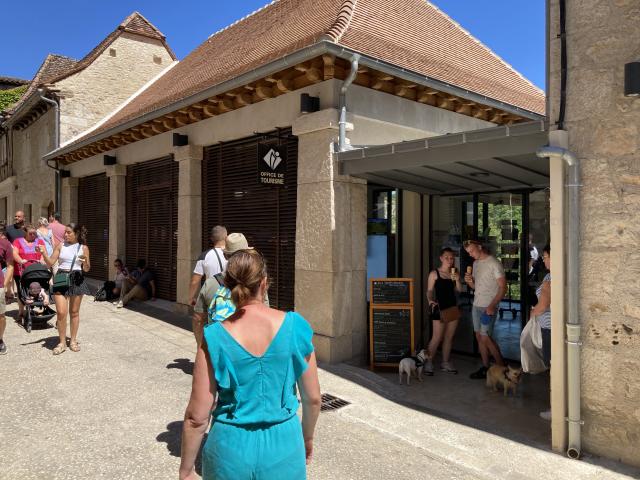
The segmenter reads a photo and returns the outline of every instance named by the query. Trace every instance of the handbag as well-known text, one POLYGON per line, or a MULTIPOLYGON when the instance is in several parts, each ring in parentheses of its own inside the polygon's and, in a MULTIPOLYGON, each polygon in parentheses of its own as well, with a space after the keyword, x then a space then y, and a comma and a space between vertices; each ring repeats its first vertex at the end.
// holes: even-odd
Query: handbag
POLYGON ((453 306, 445 309, 440 309, 440 320, 446 323, 459 320, 461 316, 460 310, 457 306, 453 306))
POLYGON ((539 329, 539 325, 534 316, 528 322, 522 331, 520 338, 521 358, 521 363, 523 371, 528 373, 535 374, 540 373, 548 369, 544 362, 543 357, 542 350, 534 344, 533 335, 537 324, 539 329))
POLYGON ((72 273, 78 253, 82 245, 78 244, 78 248, 73 258, 69 272, 62 271, 58 270, 53 279, 52 289, 53 293, 64 293, 68 290, 72 283, 71 273, 72 273))

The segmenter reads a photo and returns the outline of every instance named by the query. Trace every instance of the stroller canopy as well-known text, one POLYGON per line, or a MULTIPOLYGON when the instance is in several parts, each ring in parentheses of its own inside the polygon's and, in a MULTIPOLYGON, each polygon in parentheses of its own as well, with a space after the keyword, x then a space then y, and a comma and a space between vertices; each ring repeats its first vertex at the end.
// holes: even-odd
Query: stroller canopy
POLYGON ((37 282, 44 286, 48 283, 52 275, 49 269, 45 266, 39 263, 35 263, 26 267, 20 280, 21 285, 25 288, 28 288, 30 283, 37 282))

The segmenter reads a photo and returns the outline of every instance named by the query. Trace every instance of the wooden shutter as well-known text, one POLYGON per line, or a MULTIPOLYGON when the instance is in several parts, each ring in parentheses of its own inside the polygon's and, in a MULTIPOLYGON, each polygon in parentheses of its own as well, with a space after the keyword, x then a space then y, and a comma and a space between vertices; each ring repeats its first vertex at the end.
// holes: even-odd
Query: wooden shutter
POLYGON ((87 276, 101 280, 107 280, 109 275, 109 203, 110 199, 109 186, 109 180, 105 173, 91 176, 79 178, 78 195, 78 223, 87 227, 87 242, 91 255, 91 269, 87 276))
POLYGON ((203 248, 206 248, 211 230, 215 225, 224 225, 229 233, 239 232, 245 235, 250 245, 258 249, 266 259, 271 282, 269 293, 271 307, 292 311, 294 307, 295 245, 297 197, 297 166, 298 144, 297 137, 292 137, 290 129, 282 129, 265 135, 254 136, 205 148, 203 168, 203 248), (258 182, 258 142, 287 147, 285 186, 279 187, 263 185, 258 182))
POLYGON ((173 156, 162 158, 129 166, 127 172, 127 214, 126 261, 129 269, 134 269, 137 259, 145 259, 149 268, 153 269, 156 279, 157 298, 175 301, 176 295, 178 190, 178 163, 174 161, 173 156))

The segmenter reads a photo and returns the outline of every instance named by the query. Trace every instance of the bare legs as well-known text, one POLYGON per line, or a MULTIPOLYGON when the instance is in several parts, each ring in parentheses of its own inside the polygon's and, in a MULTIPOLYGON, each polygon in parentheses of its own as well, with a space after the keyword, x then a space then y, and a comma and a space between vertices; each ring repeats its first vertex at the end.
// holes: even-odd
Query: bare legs
POLYGON ((448 363, 450 358, 453 340, 458 324, 458 320, 445 323, 439 320, 432 320, 433 334, 430 342, 428 346, 428 350, 429 356, 433 359, 441 342, 443 343, 442 350, 442 358, 443 362, 448 363))
POLYGON ((497 365, 503 366, 504 364, 502 356, 499 348, 495 341, 488 335, 484 335, 479 332, 475 333, 478 344, 483 365, 488 368, 489 364, 490 356, 492 356, 495 360, 497 365))
POLYGON ((72 296, 68 298, 60 294, 55 294, 54 297, 57 314, 57 325, 59 336, 59 346, 66 347, 67 315, 69 312, 70 320, 70 332, 71 336, 70 341, 70 345, 77 344, 77 337, 79 326, 79 312, 82 299, 82 295, 72 296))

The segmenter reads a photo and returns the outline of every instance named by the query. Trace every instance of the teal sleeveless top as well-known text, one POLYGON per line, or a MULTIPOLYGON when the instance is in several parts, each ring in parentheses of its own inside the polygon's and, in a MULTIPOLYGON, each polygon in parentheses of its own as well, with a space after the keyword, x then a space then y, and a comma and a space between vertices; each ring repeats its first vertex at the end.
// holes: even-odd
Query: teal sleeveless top
POLYGON ((294 416, 299 406, 297 397, 296 382, 308 367, 306 357, 313 352, 312 338, 313 332, 308 322, 296 312, 287 312, 279 329, 263 356, 255 356, 244 349, 218 321, 210 324, 204 328, 204 336, 218 388, 218 399, 213 415, 215 421, 240 426, 262 425, 266 426, 284 422, 294 416))

